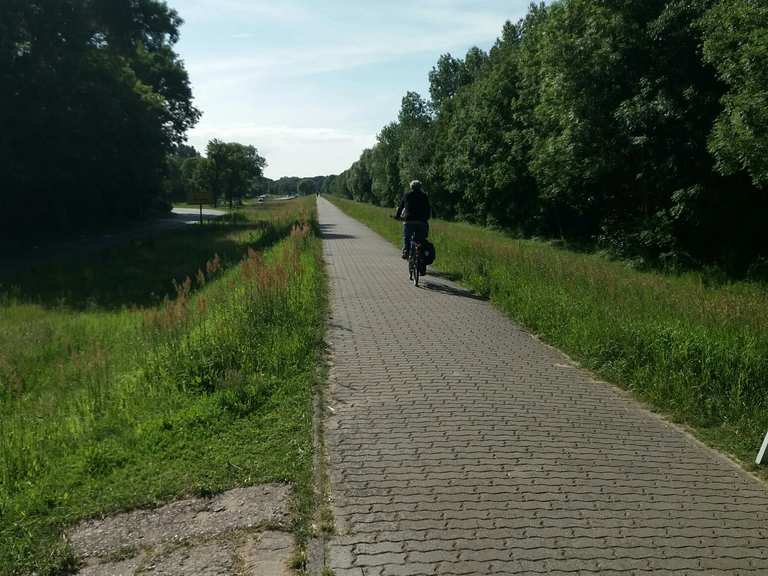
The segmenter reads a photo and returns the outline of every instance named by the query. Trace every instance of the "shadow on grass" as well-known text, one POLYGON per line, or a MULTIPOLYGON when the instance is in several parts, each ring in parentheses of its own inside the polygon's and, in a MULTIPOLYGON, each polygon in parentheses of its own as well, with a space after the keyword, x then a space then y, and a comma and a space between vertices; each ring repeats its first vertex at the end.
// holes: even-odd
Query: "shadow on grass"
POLYGON ((264 250, 290 234, 293 222, 281 223, 277 226, 265 221, 247 224, 224 225, 220 224, 170 231, 144 239, 134 239, 124 245, 106 248, 81 255, 71 253, 51 261, 34 264, 22 272, 0 275, 0 294, 9 294, 16 302, 36 304, 51 308, 64 307, 83 310, 88 309, 118 310, 124 308, 153 306, 175 293, 173 281, 182 282, 187 276, 194 278, 197 271, 206 269, 206 263, 218 255, 225 269, 238 264, 249 249, 264 250))

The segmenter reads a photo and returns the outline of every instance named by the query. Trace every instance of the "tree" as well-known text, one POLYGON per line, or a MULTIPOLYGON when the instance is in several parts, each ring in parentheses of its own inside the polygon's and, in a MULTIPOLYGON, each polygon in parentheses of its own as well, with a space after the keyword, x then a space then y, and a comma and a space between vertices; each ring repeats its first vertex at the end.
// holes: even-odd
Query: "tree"
POLYGON ((409 182, 417 179, 429 184, 431 172, 430 170, 433 151, 433 140, 431 136, 432 126, 432 121, 429 104, 422 96, 414 92, 408 92, 402 100, 401 109, 398 116, 400 148, 398 152, 398 166, 400 174, 400 183, 397 196, 407 189, 409 182))
POLYGON ((154 0, 114 1, 68 0, 62 3, 39 0, 6 0, 0 4, 0 145, 0 156, 9 170, 4 170, 0 229, 5 237, 4 250, 20 246, 29 235, 38 241, 91 230, 146 216, 163 194, 163 179, 167 164, 166 157, 184 138, 185 131, 196 122, 200 114, 192 105, 187 73, 173 50, 182 20, 165 3, 154 0), (38 210, 28 210, 28 198, 35 198, 38 210))
POLYGON ((430 97, 435 109, 439 110, 445 102, 446 102, 456 94, 461 86, 467 84, 469 79, 466 74, 464 63, 459 59, 455 58, 449 54, 445 54, 440 56, 436 65, 429 73, 429 87, 430 97))
POLYGON ((436 65, 429 73, 430 95, 433 107, 437 111, 464 86, 472 83, 479 79, 483 74, 488 61, 488 55, 477 47, 472 47, 463 60, 455 58, 449 54, 445 54, 440 57, 436 65))
POLYGON ((488 55, 478 47, 472 47, 466 54, 463 65, 465 78, 466 78, 465 83, 471 83, 476 81, 483 76, 486 70, 486 66, 488 62, 488 55))
POLYGON ((709 147, 717 162, 717 169, 724 174, 734 174, 742 170, 748 172, 755 185, 764 189, 768 187, 768 73, 768 7, 765 3, 748 0, 722 0, 712 7, 700 22, 704 32, 703 52, 705 61, 715 67, 719 79, 729 88, 722 98, 723 109, 717 120, 710 137, 709 147))
POLYGON ((199 166, 202 159, 200 155, 194 147, 182 144, 174 147, 172 154, 168 156, 164 185, 164 196, 169 202, 187 202, 199 188, 199 166))
POLYGON ((372 195, 380 206, 393 206, 398 202, 401 195, 401 189, 399 167, 399 159, 401 143, 401 131, 399 123, 390 123, 382 129, 377 138, 377 144, 373 150, 371 161, 372 195))
POLYGON ((444 53, 429 73, 430 103, 413 91, 405 94, 397 119, 383 128, 375 146, 333 182, 339 193, 366 201, 370 184, 370 201, 390 206, 414 177, 426 182, 434 208, 444 217, 454 217, 534 234, 588 242, 640 262, 656 261, 675 266, 714 262, 735 273, 744 273, 768 254, 768 230, 763 221, 768 208, 768 38, 768 4, 754 0, 559 0, 532 4, 526 17, 516 24, 505 23, 501 36, 488 54, 473 47, 462 60, 444 53))
POLYGON ((301 179, 298 183, 296 190, 299 195, 304 196, 309 196, 315 193, 316 189, 314 181, 310 179, 301 179))
POLYGON ((402 98, 401 109, 398 116, 398 120, 401 125, 408 128, 422 125, 428 123, 430 119, 429 108, 429 104, 425 101, 421 95, 415 92, 407 92, 407 94, 402 98))
POLYGON ((436 144, 435 161, 439 184, 433 191, 434 201, 442 213, 461 217, 473 221, 529 230, 534 228, 535 184, 527 167, 530 152, 524 119, 530 115, 522 106, 520 99, 520 28, 507 22, 503 36, 492 50, 484 65, 484 71, 471 83, 461 88, 452 101, 442 108, 436 123, 433 140, 436 144))
POLYGON ((249 193, 263 175, 263 170, 266 166, 266 160, 259 155, 255 147, 236 143, 226 143, 215 138, 207 144, 207 163, 205 169, 205 182, 215 200, 223 197, 231 209, 236 199, 239 203, 244 195, 249 193))

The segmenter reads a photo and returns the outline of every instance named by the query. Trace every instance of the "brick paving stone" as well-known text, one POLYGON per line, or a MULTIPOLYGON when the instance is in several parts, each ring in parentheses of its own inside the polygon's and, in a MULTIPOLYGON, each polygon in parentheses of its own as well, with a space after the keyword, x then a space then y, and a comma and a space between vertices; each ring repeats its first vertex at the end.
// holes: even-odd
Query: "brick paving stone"
POLYGON ((541 343, 488 304, 439 276, 428 275, 418 290, 408 282, 405 264, 393 246, 321 198, 319 214, 332 293, 329 337, 332 359, 329 402, 333 410, 325 424, 338 536, 330 544, 330 562, 337 575, 441 574, 736 575, 768 574, 768 489, 720 455, 700 445, 676 427, 647 411, 622 390, 600 381, 553 348, 541 343))

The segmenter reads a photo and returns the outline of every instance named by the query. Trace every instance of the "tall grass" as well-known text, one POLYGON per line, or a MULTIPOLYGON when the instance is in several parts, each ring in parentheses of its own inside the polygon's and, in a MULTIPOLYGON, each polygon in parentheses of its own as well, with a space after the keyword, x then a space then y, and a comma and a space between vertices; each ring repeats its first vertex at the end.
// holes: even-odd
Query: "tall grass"
MULTIPOLYGON (((60 536, 64 528, 81 519, 132 507, 150 505, 190 493, 206 494, 236 486, 264 482, 291 482, 297 490, 297 530, 304 530, 311 500, 312 388, 322 329, 321 306, 323 286, 319 247, 313 231, 314 212, 309 202, 296 202, 269 213, 252 212, 250 224, 197 233, 209 234, 211 248, 221 247, 221 233, 241 252, 239 262, 230 253, 226 261, 213 252, 176 281, 174 290, 157 305, 114 307, 111 298, 82 310, 80 294, 73 305, 52 305, 46 293, 27 303, 22 289, 11 290, 0 303, 0 507, 0 574, 35 573, 50 574, 73 569, 76 561, 60 536)), ((110 267, 134 261, 136 246, 115 255, 110 267)), ((160 250, 152 266, 184 256, 160 250)), ((153 287, 155 274, 148 274, 147 283, 153 287)))
MULTIPOLYGON (((768 291, 765 286, 746 282, 714 283, 705 273, 674 276, 634 270, 626 264, 597 255, 570 252, 539 241, 515 239, 493 231, 465 224, 437 221, 432 223, 430 235, 437 248, 437 268, 456 277, 479 293, 489 297, 501 310, 549 343, 554 344, 606 378, 629 389, 663 413, 694 428, 704 440, 738 457, 749 469, 768 426, 768 291)), ((393 242, 400 244, 400 225, 389 217, 392 211, 333 197, 331 201, 393 242)))

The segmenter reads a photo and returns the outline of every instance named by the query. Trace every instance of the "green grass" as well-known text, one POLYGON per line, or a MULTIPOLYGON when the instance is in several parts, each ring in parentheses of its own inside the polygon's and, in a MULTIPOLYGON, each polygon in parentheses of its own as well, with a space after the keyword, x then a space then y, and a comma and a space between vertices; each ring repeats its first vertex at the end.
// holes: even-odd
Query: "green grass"
POLYGON ((312 510, 312 394, 317 375, 323 326, 324 283, 319 243, 315 236, 314 202, 305 200, 244 210, 246 218, 240 225, 214 225, 166 235, 80 260, 76 258, 15 279, 0 298, 0 493, 0 574, 58 574, 74 569, 76 560, 61 538, 62 530, 82 519, 121 510, 153 505, 191 494, 209 494, 238 486, 269 482, 287 482, 295 485, 295 531, 301 540, 307 536, 312 510))
MULTIPOLYGON (((764 285, 741 282, 712 284, 705 274, 668 275, 637 271, 624 263, 593 254, 573 253, 539 241, 514 239, 504 234, 466 224, 434 221, 429 234, 437 249, 437 268, 474 289, 528 329, 609 380, 633 391, 636 395, 676 421, 690 426, 701 439, 737 457, 748 469, 755 471, 754 460, 768 426, 768 292, 764 285)), ((401 225, 390 218, 392 210, 330 197, 335 204, 394 243, 401 244, 401 225)))

